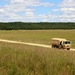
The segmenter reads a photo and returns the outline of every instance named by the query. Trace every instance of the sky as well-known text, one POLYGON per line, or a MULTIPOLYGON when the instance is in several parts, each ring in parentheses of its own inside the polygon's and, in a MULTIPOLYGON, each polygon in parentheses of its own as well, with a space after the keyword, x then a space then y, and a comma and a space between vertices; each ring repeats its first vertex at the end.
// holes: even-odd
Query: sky
POLYGON ((75 22, 75 0, 0 0, 0 22, 75 22))

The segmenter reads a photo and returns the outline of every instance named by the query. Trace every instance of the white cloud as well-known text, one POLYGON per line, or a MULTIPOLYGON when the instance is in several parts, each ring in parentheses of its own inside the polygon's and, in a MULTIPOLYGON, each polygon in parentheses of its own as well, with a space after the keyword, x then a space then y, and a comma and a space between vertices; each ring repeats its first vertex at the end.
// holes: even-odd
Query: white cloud
POLYGON ((11 0, 11 3, 20 3, 26 1, 24 0, 11 0))
POLYGON ((61 2, 60 5, 60 11, 64 13, 59 17, 63 18, 63 20, 68 21, 75 21, 75 1, 73 0, 63 0, 62 4, 61 2))
POLYGON ((0 19, 1 22, 2 20, 5 21, 37 21, 37 18, 39 18, 38 15, 35 15, 36 8, 34 10, 34 7, 39 7, 40 6, 46 7, 49 6, 47 7, 52 6, 54 5, 48 2, 42 2, 42 0, 4 0, 7 1, 11 1, 9 2, 11 3, 7 4, 0 9, 0 12, 1 12, 3 13, 0 13, 0 15, 2 18, 3 19, 0 19))
POLYGON ((49 13, 45 14, 43 14, 39 15, 39 19, 40 18, 42 22, 55 22, 57 18, 57 16, 53 14, 49 13))
POLYGON ((64 0, 58 5, 61 7, 75 7, 75 0, 64 0))
POLYGON ((71 8, 73 7, 69 8, 63 7, 64 8, 60 8, 60 11, 64 13, 64 14, 68 14, 71 15, 75 14, 75 8, 71 8))
POLYGON ((58 8, 57 9, 53 9, 52 11, 58 13, 61 13, 59 14, 58 14, 56 18, 54 18, 60 20, 58 21, 67 22, 75 22, 75 1, 73 0, 63 0, 59 5, 58 3, 58 8))
POLYGON ((58 10, 60 9, 54 9, 51 11, 56 12, 60 11, 58 10))
POLYGON ((75 8, 71 8, 73 7, 69 8, 64 7, 60 9, 62 10, 60 11, 69 11, 67 12, 71 11, 75 11, 75 8))
POLYGON ((15 13, 18 12, 24 11, 24 12, 28 11, 26 12, 30 11, 28 12, 35 11, 35 9, 26 7, 25 5, 21 4, 9 4, 11 5, 7 5, 4 7, 9 13, 10 11, 15 13))
POLYGON ((41 21, 45 22, 46 21, 47 22, 60 21, 64 22, 62 21, 66 22, 70 22, 68 21, 73 22, 75 22, 75 1, 73 0, 62 0, 62 1, 59 5, 58 3, 58 8, 57 9, 53 9, 53 13, 49 13, 49 11, 47 14, 43 14, 43 13, 38 15, 38 13, 36 16, 35 12, 37 11, 36 8, 37 7, 43 6, 44 7, 49 7, 55 5, 48 2, 44 2, 41 0, 10 0, 10 2, 11 3, 7 4, 1 8, 0 9, 0 18, 1 16, 0 21, 19 21, 30 22, 41 21), (60 14, 55 14, 57 13, 62 13, 60 14))
POLYGON ((42 2, 42 0, 11 0, 11 4, 21 4, 27 6, 52 6, 55 5, 48 2, 42 2))
POLYGON ((4 9, 0 8, 0 12, 4 12, 4 9))

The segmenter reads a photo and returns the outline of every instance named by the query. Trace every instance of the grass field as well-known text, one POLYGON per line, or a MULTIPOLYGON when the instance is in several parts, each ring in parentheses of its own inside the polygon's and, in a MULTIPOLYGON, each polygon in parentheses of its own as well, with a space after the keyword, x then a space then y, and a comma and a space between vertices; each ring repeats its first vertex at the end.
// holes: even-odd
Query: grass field
POLYGON ((55 49, 50 49, 39 47, 30 46, 24 45, 16 44, 2 43, 1 41, 0 46, 0 75, 75 75, 75 52, 71 51, 57 50, 59 49, 53 50, 55 49))
POLYGON ((64 38, 69 39, 72 43, 72 47, 75 48, 75 30, 30 30, 32 31, 28 30, 23 31, 25 30, 16 30, 18 31, 14 30, 16 31, 12 30, 14 31, 0 31, 0 39, 5 39, 14 40, 26 42, 37 43, 44 44, 51 45, 51 39, 54 37, 60 38, 64 38))
MULTIPOLYGON (((25 45, 17 44, 6 43, 0 42, 0 75, 75 75, 75 52, 71 51, 57 49, 53 49, 38 47, 25 45)), ((21 41, 37 43, 46 44, 51 45, 51 38, 54 37, 59 37, 66 38, 72 41, 72 47, 75 48, 75 30, 38 30, 34 31, 36 30, 31 31, 27 30, 28 31, 23 31, 19 30, 21 31, 0 31, 0 39, 5 39, 21 41)))

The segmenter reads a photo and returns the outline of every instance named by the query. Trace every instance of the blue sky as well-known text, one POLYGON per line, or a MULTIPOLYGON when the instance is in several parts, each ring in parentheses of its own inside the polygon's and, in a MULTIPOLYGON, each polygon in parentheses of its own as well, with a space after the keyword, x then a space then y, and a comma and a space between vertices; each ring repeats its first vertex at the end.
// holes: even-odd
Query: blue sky
POLYGON ((0 0, 0 22, 19 22, 17 21, 22 22, 75 22, 75 1, 73 0, 0 0))

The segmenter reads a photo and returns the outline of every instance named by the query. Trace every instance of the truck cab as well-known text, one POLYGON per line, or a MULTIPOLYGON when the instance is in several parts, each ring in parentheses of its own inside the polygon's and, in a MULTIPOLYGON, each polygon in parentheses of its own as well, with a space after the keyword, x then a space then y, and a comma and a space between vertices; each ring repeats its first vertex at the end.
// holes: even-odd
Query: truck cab
POLYGON ((71 45, 70 41, 66 40, 67 41, 63 41, 61 45, 62 45, 63 49, 65 49, 70 50, 71 46, 71 45))

